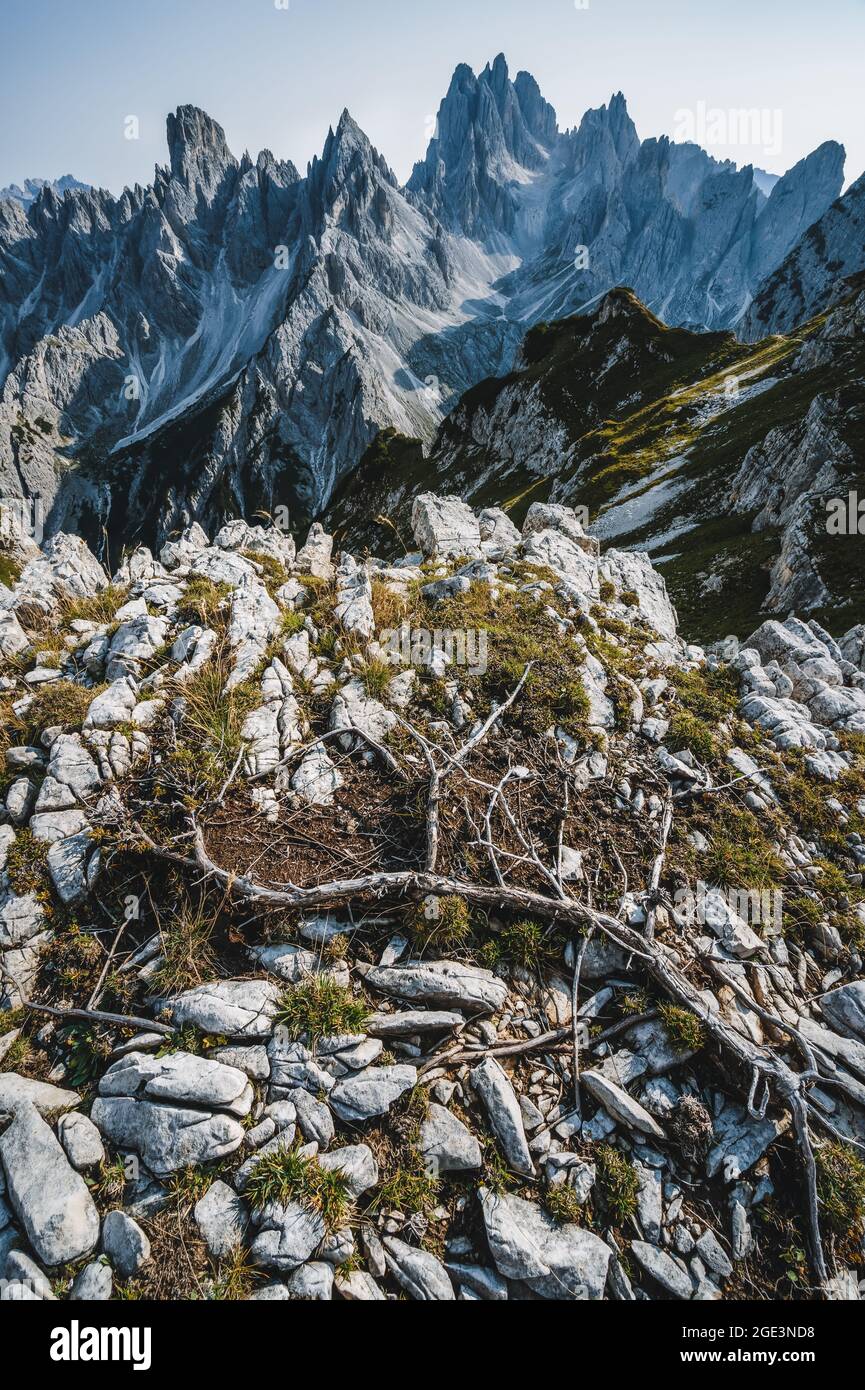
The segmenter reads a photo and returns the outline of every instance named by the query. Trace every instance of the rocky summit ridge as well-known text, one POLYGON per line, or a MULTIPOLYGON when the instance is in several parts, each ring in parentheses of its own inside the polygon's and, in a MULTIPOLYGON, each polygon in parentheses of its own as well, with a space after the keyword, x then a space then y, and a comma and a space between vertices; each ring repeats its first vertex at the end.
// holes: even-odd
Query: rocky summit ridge
POLYGON ((664 581, 645 553, 602 547, 567 504, 534 502, 518 531, 505 512, 426 492, 412 501, 413 551, 395 563, 341 551, 318 523, 300 547, 281 529, 234 520, 211 538, 195 523, 153 552, 131 549, 111 578, 78 536, 16 541, 20 575, 0 590, 4 764, 0 897, 0 1299, 513 1300, 858 1298, 863 1257, 865 1102, 865 627, 833 638, 816 620, 768 619, 747 637, 702 648, 683 639, 664 581))
POLYGON ((629 285, 664 322, 715 329, 741 326, 755 303, 753 327, 787 321, 790 303, 811 305, 832 273, 823 263, 808 271, 808 292, 797 290, 804 237, 826 217, 848 270, 862 269, 841 198, 844 149, 828 141, 772 184, 753 169, 715 160, 695 144, 638 136, 621 93, 563 133, 533 77, 521 71, 513 80, 501 55, 478 75, 461 65, 442 103, 430 146, 404 188, 347 111, 304 174, 269 153, 233 155, 216 120, 186 105, 167 119, 168 161, 149 184, 114 195, 96 188, 46 184, 31 198, 0 198, 0 496, 41 498, 50 531, 75 531, 96 547, 104 533, 120 545, 142 540, 157 547, 195 519, 215 530, 232 516, 287 506, 303 520, 317 517, 384 428, 431 443, 443 418, 468 388, 509 370, 527 327, 578 312, 615 286, 629 285))

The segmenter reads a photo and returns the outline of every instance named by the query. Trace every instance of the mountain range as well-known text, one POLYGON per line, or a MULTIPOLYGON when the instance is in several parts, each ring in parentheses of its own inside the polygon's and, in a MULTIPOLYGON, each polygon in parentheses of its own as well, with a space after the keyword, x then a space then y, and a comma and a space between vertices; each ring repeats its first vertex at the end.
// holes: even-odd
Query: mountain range
MULTIPOLYGON (((127 189, 120 196, 67 181, 14 191, 0 203, 0 494, 43 498, 49 532, 66 529, 114 550, 139 540, 157 544, 195 519, 210 529, 235 516, 287 507, 298 528, 328 508, 386 430, 438 454, 489 379, 507 382, 537 326, 585 315, 593 324, 609 290, 628 285, 659 326, 709 336, 702 350, 710 358, 719 331, 750 341, 777 330, 789 332, 836 301, 840 282, 864 267, 862 179, 842 197, 844 148, 829 140, 776 181, 665 137, 640 140, 621 93, 564 132, 531 75, 510 73, 502 55, 478 75, 460 65, 440 107, 434 137, 404 187, 346 110, 305 174, 268 152, 235 158, 219 125, 196 107, 182 106, 167 121, 168 159, 150 186, 127 189)), ((527 473, 555 473, 556 453, 543 438, 527 473)), ((625 374, 609 409, 623 410, 638 388, 625 374)), ((629 346, 613 326, 607 351, 626 362, 629 346)), ((561 339, 579 351, 582 330, 566 328, 561 339)), ((650 333, 641 350, 657 359, 650 333)))

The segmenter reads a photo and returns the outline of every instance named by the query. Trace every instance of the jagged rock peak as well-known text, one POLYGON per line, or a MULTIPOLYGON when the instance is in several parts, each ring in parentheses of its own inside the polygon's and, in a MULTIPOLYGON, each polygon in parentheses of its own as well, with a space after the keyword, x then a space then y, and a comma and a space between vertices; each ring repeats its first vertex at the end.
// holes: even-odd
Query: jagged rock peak
POLYGON ((31 206, 45 189, 50 189, 56 194, 62 196, 67 192, 73 190, 86 190, 90 186, 79 181, 72 174, 66 174, 55 180, 48 180, 40 178, 28 178, 24 180, 23 188, 15 183, 0 190, 0 201, 11 200, 16 202, 26 209, 31 206))
POLYGON ((191 105, 183 105, 167 117, 167 138, 172 176, 186 182, 210 182, 214 174, 228 167, 237 167, 237 161, 228 148, 223 128, 204 111, 191 105))
POLYGON ((416 165, 407 188, 434 211, 446 225, 483 238, 512 231, 515 219, 515 200, 509 186, 520 168, 533 173, 544 167, 557 137, 556 112, 543 98, 537 83, 528 73, 519 73, 516 82, 511 82, 505 57, 501 54, 477 76, 465 63, 458 66, 438 113, 436 129, 424 160, 416 165))

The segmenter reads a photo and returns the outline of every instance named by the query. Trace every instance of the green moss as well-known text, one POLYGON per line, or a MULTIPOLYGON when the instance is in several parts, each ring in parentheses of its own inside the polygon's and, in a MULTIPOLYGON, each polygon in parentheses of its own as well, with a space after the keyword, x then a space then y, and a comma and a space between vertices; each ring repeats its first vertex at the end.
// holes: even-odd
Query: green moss
POLYGON ((619 998, 617 1003, 622 1016, 629 1017, 639 1015, 648 1011, 650 1007, 650 1001, 643 990, 635 990, 619 998))
POLYGON ((4 585, 8 588, 13 588, 20 578, 21 574, 21 566, 7 553, 0 551, 0 584, 4 585))
POLYGON ((737 673, 727 666, 715 671, 705 668, 689 671, 675 671, 669 674, 669 679, 676 691, 678 702, 684 710, 704 721, 712 723, 720 722, 736 711, 739 698, 737 673))
POLYGON ((680 710, 673 715, 666 744, 673 753, 689 750, 700 762, 709 763, 716 761, 722 751, 723 743, 715 734, 712 728, 700 718, 686 710, 680 710))
POLYGON ((784 880, 786 869, 764 831, 762 823, 748 810, 730 805, 717 807, 715 820, 710 833, 710 847, 702 866, 707 881, 713 885, 752 889, 773 887, 784 880))

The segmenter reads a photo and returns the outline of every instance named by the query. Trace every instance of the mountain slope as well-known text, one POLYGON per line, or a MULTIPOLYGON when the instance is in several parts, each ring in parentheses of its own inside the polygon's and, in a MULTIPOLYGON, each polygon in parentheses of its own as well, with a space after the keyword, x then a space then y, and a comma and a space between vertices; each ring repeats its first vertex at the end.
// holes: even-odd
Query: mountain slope
POLYGON ((822 216, 811 225, 790 252, 760 286, 743 323, 743 336, 753 339, 770 332, 786 332, 802 321, 826 308, 843 288, 843 280, 865 270, 865 173, 822 216))
POLYGON ((411 496, 420 486, 455 493, 476 506, 503 506, 518 524, 534 501, 565 502, 587 508, 593 533, 603 541, 647 549, 666 578, 678 608, 701 637, 717 637, 752 626, 761 609, 783 613, 795 606, 817 613, 834 629, 853 618, 865 597, 865 564, 859 536, 830 536, 826 529, 827 503, 858 488, 865 497, 865 350, 862 333, 865 287, 859 286, 828 316, 819 317, 794 334, 747 346, 728 333, 700 334, 665 327, 628 291, 614 291, 592 313, 530 330, 513 373, 470 390, 442 426, 429 460, 418 445, 389 436, 380 440, 334 500, 329 522, 376 550, 393 549, 393 530, 374 521, 379 514, 404 531, 411 496))

